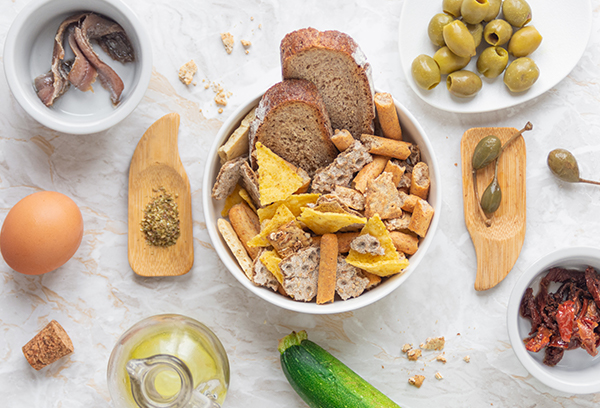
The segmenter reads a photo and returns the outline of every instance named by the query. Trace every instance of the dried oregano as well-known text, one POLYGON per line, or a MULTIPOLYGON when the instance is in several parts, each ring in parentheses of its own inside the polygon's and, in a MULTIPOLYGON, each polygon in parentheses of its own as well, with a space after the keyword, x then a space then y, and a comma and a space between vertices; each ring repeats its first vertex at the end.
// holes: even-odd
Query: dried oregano
POLYGON ((167 247, 175 244, 180 235, 180 225, 178 205, 175 201, 176 195, 174 196, 166 191, 164 187, 157 188, 152 191, 159 194, 152 198, 145 208, 140 231, 144 234, 146 241, 149 245, 167 247))

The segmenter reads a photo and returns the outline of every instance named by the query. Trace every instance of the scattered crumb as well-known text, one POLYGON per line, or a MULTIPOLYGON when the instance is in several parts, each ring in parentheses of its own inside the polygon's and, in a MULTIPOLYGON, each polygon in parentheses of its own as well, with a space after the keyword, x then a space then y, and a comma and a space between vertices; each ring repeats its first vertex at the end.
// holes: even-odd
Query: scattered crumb
POLYGON ((245 50, 245 53, 248 54, 249 54, 249 50, 245 50))
POLYGON ((454 163, 455 167, 457 167, 457 163, 454 163))
POLYGON ((227 98, 229 98, 232 94, 233 93, 227 91, 223 88, 221 84, 218 84, 213 82, 211 85, 212 89, 215 93, 216 94, 214 100, 217 105, 226 106, 227 104, 227 98))
POLYGON ((435 378, 439 380, 442 380, 443 378, 442 374, 440 372, 436 372, 435 374, 435 378))
POLYGON ((262 24, 259 24, 258 27, 260 29, 262 29, 262 24))
POLYGON ((251 21, 254 21, 254 17, 252 15, 250 18, 251 21))
POLYGON ((233 49, 234 44, 234 40, 233 35, 227 32, 228 33, 221 33, 221 38, 226 51, 229 54, 231 54, 233 49))
POLYGON ((199 112, 202 112, 202 109, 200 107, 199 112))
POLYGON ((203 79, 202 82, 205 82, 207 80, 203 79))
POLYGON ((247 48, 251 46, 253 44, 250 41, 242 39, 241 42, 242 46, 247 48))
POLYGON ((436 357, 436 360, 441 362, 445 364, 447 361, 446 356, 445 358, 444 353, 441 354, 436 357))
POLYGON ((457 332, 457 336, 460 336, 462 334, 458 333, 457 332))
POLYGON ((197 86, 197 82, 195 80, 192 84, 193 86, 197 86))
POLYGON ((432 338, 431 337, 426 339, 426 343, 420 345, 421 348, 429 350, 440 350, 444 349, 445 341, 444 337, 440 337, 432 338))
POLYGON ((408 344, 408 343, 403 345, 401 351, 403 352, 401 353, 406 353, 410 350, 412 349, 412 344, 408 344))
POLYGON ((416 361, 421 355, 421 350, 419 349, 412 349, 407 352, 407 358, 412 361, 416 361))
POLYGON ((206 89, 208 89, 210 86, 211 85, 207 84, 203 87, 206 89))
POLYGON ((470 355, 469 357, 468 355, 463 358, 463 359, 466 363, 470 363, 470 355))
POLYGON ((218 111, 219 114, 223 113, 223 108, 219 108, 218 111))
POLYGON ((197 71, 197 66, 193 60, 190 60, 190 61, 184 64, 179 70, 179 78, 181 82, 187 85, 188 85, 192 82, 193 78, 193 77, 197 71))
POLYGON ((414 376, 409 378, 408 383, 418 388, 420 388, 423 383, 425 379, 425 376, 421 375, 414 375, 414 376))

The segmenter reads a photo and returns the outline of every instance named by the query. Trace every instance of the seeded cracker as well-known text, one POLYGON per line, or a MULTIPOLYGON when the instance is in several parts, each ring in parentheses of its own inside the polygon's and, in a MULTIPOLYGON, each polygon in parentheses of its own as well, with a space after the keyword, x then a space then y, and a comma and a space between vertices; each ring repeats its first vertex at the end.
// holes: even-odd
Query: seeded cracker
POLYGON ((232 53, 234 44, 234 40, 233 35, 228 32, 224 33, 221 33, 221 39, 227 53, 230 54, 232 53))

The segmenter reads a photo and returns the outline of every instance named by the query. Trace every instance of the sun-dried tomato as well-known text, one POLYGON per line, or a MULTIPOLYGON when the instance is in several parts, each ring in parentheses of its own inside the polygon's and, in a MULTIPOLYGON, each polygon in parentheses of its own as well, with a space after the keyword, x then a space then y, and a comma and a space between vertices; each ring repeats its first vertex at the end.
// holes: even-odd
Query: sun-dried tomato
POLYGON ((573 332, 574 323, 575 319, 575 308, 574 303, 571 299, 559 305, 558 310, 556 314, 556 319, 558 323, 559 327, 560 337, 564 342, 569 343, 573 332))
POLYGON ((543 326, 538 329, 537 334, 530 339, 526 345, 526 350, 533 352, 538 352, 547 345, 550 341, 550 336, 553 334, 550 330, 543 326))
POLYGON ((595 356, 599 353, 596 347, 597 337, 593 330, 599 325, 597 323, 590 320, 585 317, 581 318, 576 321, 578 329, 578 335, 582 342, 582 346, 590 355, 595 356))

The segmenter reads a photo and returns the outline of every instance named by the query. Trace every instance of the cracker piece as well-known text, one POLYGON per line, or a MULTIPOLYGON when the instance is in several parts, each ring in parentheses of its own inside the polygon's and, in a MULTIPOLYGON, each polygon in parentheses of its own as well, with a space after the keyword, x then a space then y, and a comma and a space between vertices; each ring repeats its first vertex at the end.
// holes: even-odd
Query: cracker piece
POLYGON ((260 252, 260 248, 256 247, 251 247, 247 244, 251 239, 260 233, 260 225, 258 217, 250 207, 244 202, 242 202, 232 207, 229 213, 230 222, 232 226, 247 252, 253 260, 257 258, 260 252))
POLYGON ((369 218, 377 214, 383 219, 399 218, 402 214, 402 202, 398 192, 392 180, 393 174, 384 171, 380 176, 373 180, 369 180, 367 185, 365 205, 365 216, 369 218))
POLYGON ((411 349, 406 353, 409 360, 414 361, 418 360, 419 357, 421 357, 422 353, 420 349, 411 349))
POLYGON ((258 171, 258 180, 261 206, 267 205, 287 198, 300 188, 304 183, 301 177, 287 165, 285 161, 259 142, 256 142, 256 148, 258 171))
POLYGON ((414 211, 414 207, 416 204, 420 199, 421 198, 415 195, 409 195, 401 191, 400 190, 399 195, 400 199, 402 203, 401 208, 405 211, 412 213, 414 211))
POLYGON ((363 217, 363 214, 359 212, 353 210, 343 203, 341 199, 337 196, 333 194, 325 194, 320 196, 314 206, 308 206, 316 211, 325 212, 331 212, 343 214, 349 214, 354 215, 359 217, 363 217))
POLYGON ((412 173, 411 179, 410 194, 415 195, 425 200, 427 199, 429 191, 430 186, 429 171, 427 164, 423 162, 418 162, 414 167, 412 173))
POLYGON ((442 335, 442 337, 431 337, 427 338, 425 344, 421 344, 420 346, 422 349, 431 350, 443 350, 445 343, 445 339, 442 335))
POLYGON ((387 220, 384 220, 384 224, 389 231, 408 231, 408 226, 410 222, 411 217, 411 213, 404 211, 401 217, 387 220))
POLYGON ((71 340, 66 332, 57 321, 53 320, 47 325, 26 344, 22 348, 24 355, 28 362, 35 370, 39 370, 65 356, 73 352, 74 348, 71 340))
POLYGON ((361 232, 361 235, 368 234, 375 236, 379 241, 385 252, 384 255, 361 254, 351 249, 346 260, 349 263, 368 272, 381 276, 387 276, 399 273, 410 264, 403 254, 398 254, 394 246, 388 231, 378 215, 369 219, 361 232))
POLYGON ((368 182, 373 179, 377 177, 382 173, 386 166, 389 160, 389 157, 381 156, 373 156, 373 161, 363 167, 356 176, 352 182, 352 187, 362 193, 366 193, 368 182))
POLYGON ((262 254, 261 257, 257 257, 254 261, 253 266, 253 281, 256 285, 266 287, 276 292, 278 290, 279 284, 278 280, 276 278, 269 270, 262 260, 262 254))
POLYGON ((350 246, 352 250, 356 251, 362 254, 382 255, 386 254, 384 250, 381 246, 377 238, 369 234, 365 234, 359 236, 351 242, 350 246))
POLYGON ((242 186, 248 193, 254 203, 255 207, 262 207, 260 203, 260 195, 258 181, 258 177, 254 171, 253 171, 248 162, 244 162, 240 168, 241 176, 240 183, 242 186))
POLYGON ((439 380, 442 380, 443 378, 442 374, 440 372, 436 372, 435 374, 435 378, 439 380))
POLYGON ((243 188, 241 188, 238 193, 239 195, 248 205, 256 214, 257 210, 252 199, 247 191, 243 188))
POLYGON ((320 244, 320 259, 318 276, 317 297, 317 304, 333 303, 336 289, 336 276, 338 252, 337 243, 337 238, 335 234, 323 234, 320 244))
POLYGON ((412 231, 421 237, 424 237, 426 234, 434 214, 434 210, 428 202, 419 198, 414 208, 410 223, 408 227, 409 230, 412 231))
POLYGON ((262 208, 257 211, 261 225, 264 221, 272 218, 280 205, 285 205, 296 217, 300 215, 303 208, 307 207, 307 205, 316 203, 319 196, 319 194, 294 194, 284 200, 275 202, 268 206, 262 208))
POLYGON ((399 190, 407 194, 409 193, 410 186, 412 181, 412 172, 408 172, 408 169, 406 169, 404 174, 403 174, 401 179, 397 186, 399 190))
POLYGON ((399 187, 398 186, 405 172, 406 168, 402 166, 401 166, 394 160, 389 160, 386 165, 386 166, 383 171, 387 172, 392 174, 392 181, 395 187, 399 187))
POLYGON ((344 151, 348 148, 353 144, 355 139, 348 131, 344 129, 342 130, 336 129, 331 139, 333 143, 340 152, 344 151))
POLYGON ((362 271, 363 275, 368 279, 368 282, 366 287, 365 290, 369 290, 377 286, 381 283, 382 279, 380 276, 364 271, 362 271))
POLYGON ((374 96, 374 101, 380 125, 384 136, 387 138, 398 140, 402 140, 402 132, 395 105, 392 96, 388 93, 376 93, 374 96))
POLYGON ((242 45, 244 48, 248 48, 252 45, 251 41, 243 39, 240 41, 242 45))
POLYGON ((468 355, 463 358, 463 359, 466 363, 470 363, 470 355, 469 357, 468 355))
POLYGON ((442 354, 441 354, 437 356, 436 357, 436 361, 439 361, 443 363, 444 365, 447 361, 447 360, 443 352, 442 354))
POLYGON ((280 263, 280 267, 283 277, 283 287, 286 293, 294 299, 300 301, 310 301, 316 296, 318 280, 318 272, 320 256, 320 249, 314 246, 310 246, 299 251, 295 254, 285 259, 280 263))
POLYGON ((212 199, 221 200, 227 198, 235 189, 241 176, 240 169, 241 165, 248 159, 244 156, 228 161, 221 167, 212 190, 212 199))
POLYGON ((312 245, 312 240, 309 234, 299 228, 298 223, 294 220, 282 226, 276 231, 269 234, 267 238, 268 240, 277 252, 281 258, 285 258, 303 248, 312 245))
POLYGON ((360 192, 351 188, 340 186, 335 186, 333 193, 335 195, 340 199, 340 201, 348 207, 355 210, 364 211, 365 199, 364 195, 360 192))
POLYGON ((265 247, 270 246, 267 236, 273 232, 277 231, 282 226, 296 219, 295 215, 284 205, 278 206, 278 208, 273 218, 265 222, 260 231, 260 233, 253 237, 248 243, 248 247, 265 247))
POLYGON ((338 238, 338 253, 348 253, 351 248, 351 243, 354 239, 358 237, 360 233, 358 232, 341 232, 336 234, 338 238))
POLYGON ((189 61, 179 68, 179 77, 180 81, 186 85, 191 85, 194 76, 197 71, 197 66, 193 60, 189 61))
POLYGON ((409 384, 419 388, 421 387, 425 379, 425 376, 421 375, 413 375, 415 376, 410 377, 408 381, 409 384))
POLYGON ((370 154, 395 158, 403 160, 409 157, 411 153, 410 147, 411 143, 386 138, 373 135, 362 134, 360 140, 367 147, 370 154))
POLYGON ((418 250, 419 238, 414 236, 406 234, 398 231, 390 231, 390 236, 395 247, 397 251, 410 255, 413 255, 418 250))
POLYGON ((253 264, 252 260, 229 222, 224 219, 220 218, 217 221, 217 225, 218 229, 229 248, 247 277, 252 281, 253 271, 253 264))
POLYGON ((228 161, 241 156, 248 155, 249 149, 248 135, 251 122, 255 119, 255 109, 252 109, 242 120, 240 125, 230 136, 225 144, 218 149, 218 153, 220 158, 221 164, 223 164, 228 161))
POLYGON ((307 171, 289 162, 284 160, 287 165, 299 176, 300 176, 303 182, 303 183, 298 190, 293 193, 295 194, 300 194, 305 193, 310 189, 311 179, 307 171))
POLYGON ((261 262, 266 268, 274 277, 280 285, 283 281, 283 277, 279 266, 282 260, 275 251, 263 250, 259 258, 261 262))
POLYGON ((297 219, 318 235, 322 235, 328 233, 334 233, 345 227, 355 225, 364 225, 368 219, 348 214, 342 214, 316 211, 310 208, 303 208, 300 217, 297 219))
POLYGON ((353 178, 355 173, 361 170, 366 164, 371 162, 373 159, 363 144, 356 140, 350 147, 338 155, 334 161, 326 167, 317 171, 314 176, 311 186, 313 192, 323 194, 332 192, 337 185, 348 187, 353 178))
POLYGON ((230 54, 232 53, 234 45, 234 39, 233 35, 228 32, 224 33, 221 33, 221 39, 224 47, 227 53, 230 54))
POLYGON ((361 295, 367 288, 370 282, 370 281, 361 270, 347 263, 344 256, 338 254, 337 261, 337 268, 335 289, 338 295, 344 300, 361 295))
POLYGON ((403 345, 401 351, 403 352, 401 353, 406 353, 410 350, 412 349, 412 344, 409 344, 407 343, 403 345))
POLYGON ((221 212, 221 217, 227 217, 231 208, 235 205, 243 202, 243 197, 239 194, 242 188, 238 183, 231 193, 225 200, 224 206, 221 212))

